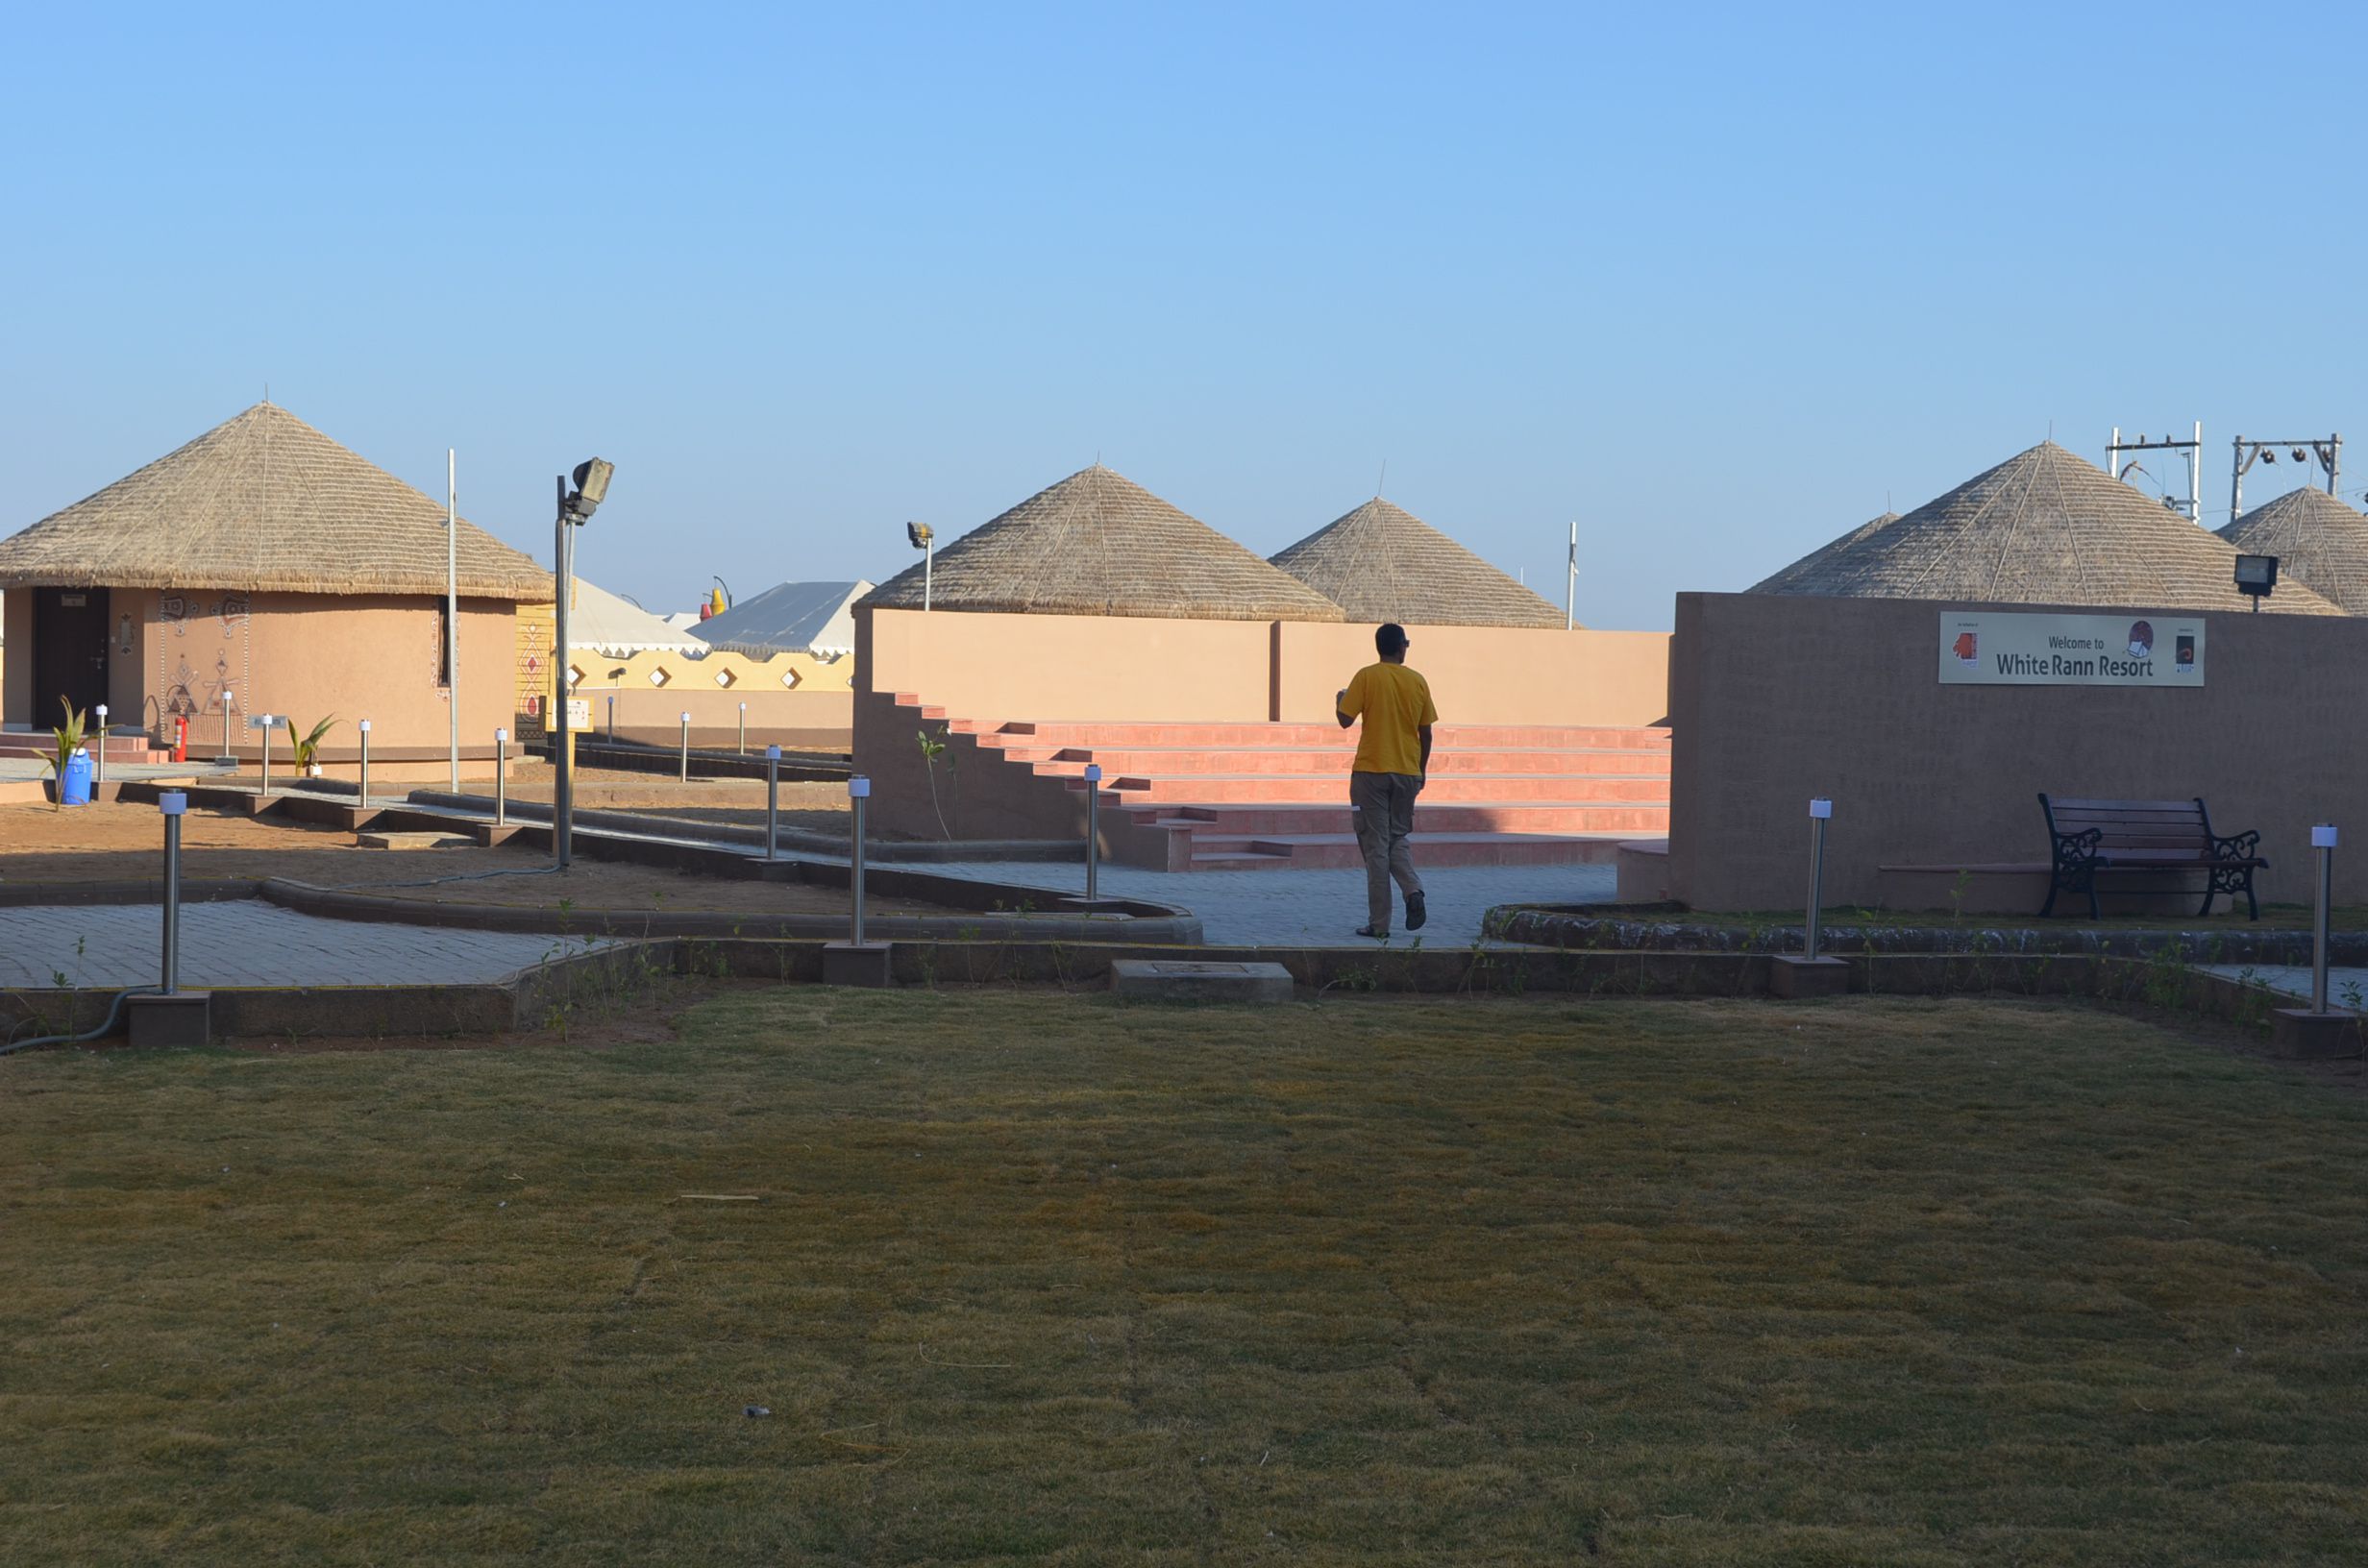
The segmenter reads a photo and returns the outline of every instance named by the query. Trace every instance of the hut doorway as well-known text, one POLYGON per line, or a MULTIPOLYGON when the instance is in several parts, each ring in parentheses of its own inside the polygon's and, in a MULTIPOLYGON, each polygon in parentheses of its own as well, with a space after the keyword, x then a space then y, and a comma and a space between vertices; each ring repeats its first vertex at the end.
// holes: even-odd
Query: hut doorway
POLYGON ((85 715, 109 698, 109 596, 107 590, 42 588, 34 593, 34 712, 29 716, 37 727, 57 723, 62 716, 56 704, 61 697, 85 715))

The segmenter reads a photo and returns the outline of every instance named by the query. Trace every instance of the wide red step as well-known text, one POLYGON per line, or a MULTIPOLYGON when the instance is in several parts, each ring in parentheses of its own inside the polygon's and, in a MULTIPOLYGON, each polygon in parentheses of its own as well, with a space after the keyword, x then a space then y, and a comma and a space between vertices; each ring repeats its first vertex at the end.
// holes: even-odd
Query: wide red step
MULTIPOLYGON (((959 732, 975 733, 981 746, 1214 747, 1334 747, 1353 740, 1353 731, 1343 731, 1337 724, 1221 723, 1027 722, 954 726, 959 732)), ((1668 730, 1654 727, 1608 726, 1486 725, 1444 723, 1435 727, 1435 743, 1443 748, 1602 747, 1667 750, 1668 730)))
MULTIPOLYGON (((1355 749, 1345 747, 1324 749, 1296 747, 1225 748, 1173 747, 1029 747, 1004 748, 1005 759, 1033 766, 1039 773, 1078 777, 1089 763, 1102 767, 1105 776, 1210 773, 1344 776, 1351 769, 1355 749)), ((1431 773, 1542 774, 1566 775, 1668 773, 1668 753, 1663 750, 1532 747, 1482 749, 1434 749, 1431 773)))
MULTIPOLYGON (((1189 774, 1165 777, 1123 775, 1104 780, 1105 800, 1115 794, 1120 804, 1167 803, 1185 805, 1211 803, 1345 803, 1349 786, 1346 775, 1296 774, 1189 774)), ((1589 775, 1581 777, 1537 774, 1495 775, 1448 773, 1431 776, 1420 796, 1423 803, 1532 801, 1587 804, 1620 802, 1666 803, 1669 792, 1668 775, 1589 775)))
MULTIPOLYGON (((1418 833, 1501 833, 1656 835, 1667 832, 1666 804, 1476 803, 1422 803, 1417 805, 1414 827, 1418 833)), ((1178 809, 1127 808, 1126 815, 1140 825, 1189 829, 1196 837, 1250 838, 1354 833, 1354 817, 1345 805, 1285 804, 1206 805, 1178 809)))

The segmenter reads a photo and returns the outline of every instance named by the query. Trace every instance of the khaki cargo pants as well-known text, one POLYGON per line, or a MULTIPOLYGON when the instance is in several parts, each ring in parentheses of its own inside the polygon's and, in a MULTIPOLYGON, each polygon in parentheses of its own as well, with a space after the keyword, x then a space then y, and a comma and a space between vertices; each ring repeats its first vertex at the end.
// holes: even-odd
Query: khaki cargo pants
POLYGON ((1369 925, 1376 932, 1387 932, 1392 926, 1391 884, 1394 879, 1404 894, 1415 895, 1424 891, 1412 864, 1408 843, 1416 798, 1422 782, 1417 775, 1354 772, 1349 784, 1356 835, 1367 871, 1369 925))

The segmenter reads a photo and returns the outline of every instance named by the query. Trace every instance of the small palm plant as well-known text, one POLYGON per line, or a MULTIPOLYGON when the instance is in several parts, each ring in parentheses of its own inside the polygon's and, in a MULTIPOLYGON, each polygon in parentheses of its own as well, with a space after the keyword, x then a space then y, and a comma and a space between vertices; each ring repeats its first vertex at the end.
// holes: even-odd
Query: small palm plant
POLYGON ((940 823, 941 831, 950 843, 952 838, 939 797, 936 773, 939 760, 945 759, 950 781, 959 764, 949 749, 950 725, 941 725, 938 735, 933 738, 925 728, 917 732, 917 738, 927 772, 933 810, 940 823))
POLYGON ((300 774, 308 774, 314 767, 323 736, 339 721, 333 715, 320 721, 303 737, 294 741, 294 761, 300 774))
POLYGON ((63 778, 70 757, 84 743, 87 716, 73 707, 69 698, 61 697, 61 701, 66 721, 62 726, 54 726, 52 731, 56 746, 56 754, 52 766, 59 782, 57 796, 58 808, 62 810, 64 796, 63 778))

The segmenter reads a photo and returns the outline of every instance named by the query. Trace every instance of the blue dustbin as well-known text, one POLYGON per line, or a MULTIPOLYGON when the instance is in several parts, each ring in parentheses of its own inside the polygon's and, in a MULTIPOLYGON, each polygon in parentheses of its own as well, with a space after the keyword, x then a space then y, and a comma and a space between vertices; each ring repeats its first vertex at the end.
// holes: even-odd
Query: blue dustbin
POLYGON ((92 762, 86 749, 79 747, 70 754, 62 782, 61 796, 63 806, 89 804, 92 798, 92 762))

